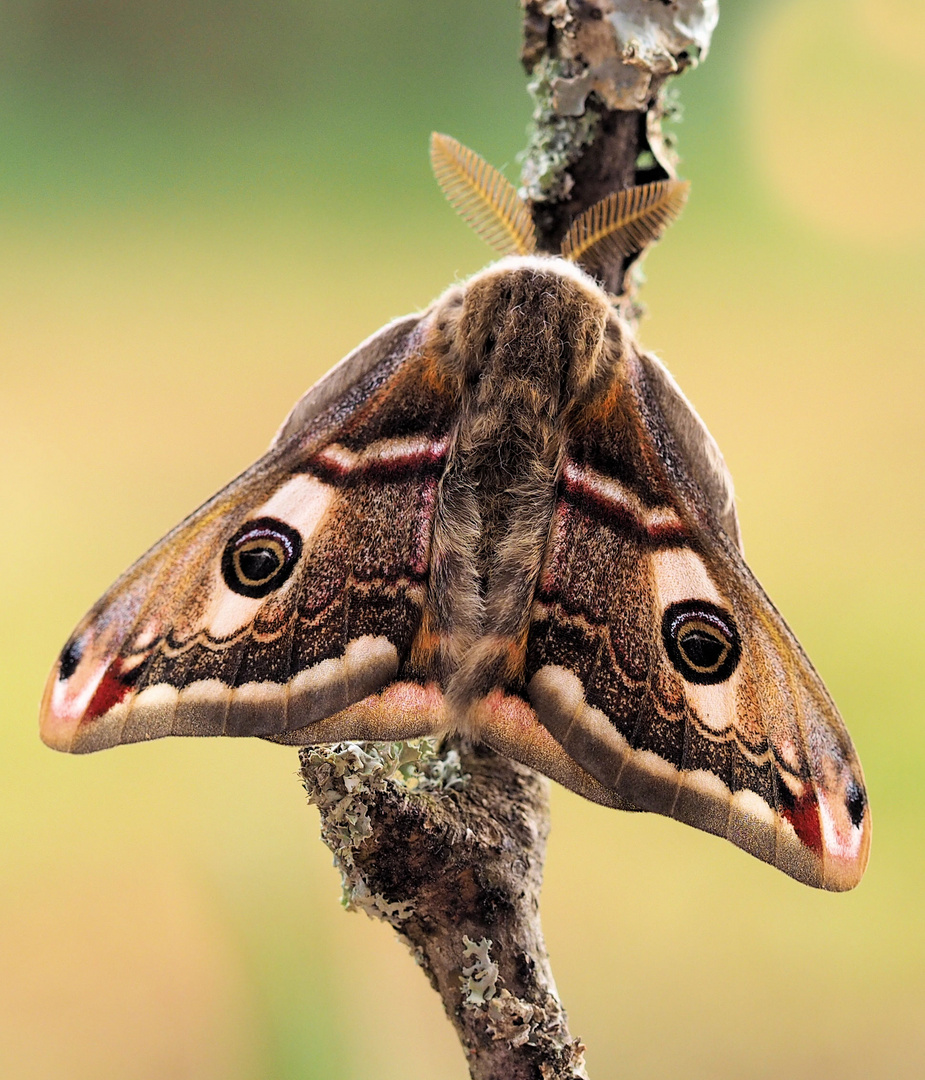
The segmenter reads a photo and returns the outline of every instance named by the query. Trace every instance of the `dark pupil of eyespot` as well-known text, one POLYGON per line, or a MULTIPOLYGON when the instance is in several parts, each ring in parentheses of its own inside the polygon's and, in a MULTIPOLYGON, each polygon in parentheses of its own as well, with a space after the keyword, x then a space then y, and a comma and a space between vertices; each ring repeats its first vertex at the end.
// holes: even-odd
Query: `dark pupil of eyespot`
POLYGON ((278 569, 280 560, 277 553, 267 548, 252 548, 239 554, 238 559, 241 572, 245 579, 254 582, 260 582, 271 576, 278 569))
POLYGON ((716 685, 727 681, 739 664, 742 648, 735 621, 731 613, 706 600, 684 600, 669 605, 662 615, 662 639, 667 657, 677 672, 688 682, 701 685, 716 685))
POLYGON ((299 532, 287 523, 274 518, 265 517, 249 520, 226 543, 221 559, 221 572, 225 583, 232 592, 253 599, 261 599, 281 588, 290 577, 302 555, 303 545, 299 532))
POLYGON ((719 662, 727 648, 726 644, 704 631, 694 630, 684 635, 679 642, 679 646, 690 664, 698 668, 708 669, 712 668, 719 662))

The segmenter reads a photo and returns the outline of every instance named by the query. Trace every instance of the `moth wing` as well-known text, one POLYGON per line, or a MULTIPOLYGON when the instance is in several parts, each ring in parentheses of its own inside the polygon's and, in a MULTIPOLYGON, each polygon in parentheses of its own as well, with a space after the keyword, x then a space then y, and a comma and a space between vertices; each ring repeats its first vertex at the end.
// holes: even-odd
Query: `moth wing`
POLYGON ((336 423, 336 417, 342 416, 362 402, 377 382, 394 370, 395 360, 402 356, 409 337, 422 320, 421 314, 397 318, 370 336, 335 365, 304 394, 292 408, 272 440, 271 449, 285 442, 294 435, 304 438, 310 435, 316 423, 322 428, 336 423))
POLYGON ((723 837, 803 882, 835 890, 853 887, 863 873, 869 848, 870 817, 860 765, 845 728, 816 671, 742 559, 728 473, 706 429, 659 363, 648 357, 629 355, 619 370, 617 392, 577 418, 568 450, 541 581, 535 598, 525 671, 527 697, 539 720, 572 759, 609 791, 643 809, 661 813, 723 837))
POLYGON ((656 356, 643 353, 639 358, 648 386, 677 454, 687 473, 699 488, 729 539, 742 551, 741 533, 736 509, 733 479, 717 443, 673 377, 656 356))
POLYGON ((445 452, 454 403, 441 391, 423 347, 427 314, 393 322, 358 348, 303 397, 282 426, 267 454, 168 534, 119 579, 77 627, 49 677, 41 713, 41 737, 54 748, 82 752, 172 734, 252 734, 303 743, 341 737, 406 738, 436 725, 440 696, 403 677, 411 644, 420 621, 436 487, 445 452))

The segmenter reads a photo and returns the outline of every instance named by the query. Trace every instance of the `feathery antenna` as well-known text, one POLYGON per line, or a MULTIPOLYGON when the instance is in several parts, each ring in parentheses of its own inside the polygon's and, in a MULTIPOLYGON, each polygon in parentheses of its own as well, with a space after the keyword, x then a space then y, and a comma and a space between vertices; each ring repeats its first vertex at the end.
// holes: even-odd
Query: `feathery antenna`
POLYGON ((614 193, 590 207, 574 220, 562 244, 561 253, 564 258, 589 268, 636 253, 659 236, 666 227, 677 218, 686 201, 690 183, 686 181, 668 180, 635 187, 614 193))
POLYGON ((438 183, 450 203, 479 236, 502 255, 529 255, 536 250, 535 232, 529 209, 510 182, 476 153, 447 135, 432 133, 430 151, 432 167, 438 183))

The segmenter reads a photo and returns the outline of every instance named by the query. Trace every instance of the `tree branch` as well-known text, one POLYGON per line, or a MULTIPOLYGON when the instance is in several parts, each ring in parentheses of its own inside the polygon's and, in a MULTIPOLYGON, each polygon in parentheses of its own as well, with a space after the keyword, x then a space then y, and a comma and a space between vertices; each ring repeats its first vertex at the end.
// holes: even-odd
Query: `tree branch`
MULTIPOLYGON (((440 996, 460 1039, 474 1080, 575 1080, 586 1077, 582 1044, 571 1036, 554 983, 540 923, 539 900, 549 823, 547 779, 484 748, 451 738, 438 747, 431 739, 414 744, 340 744, 332 748, 308 747, 301 752, 302 776, 311 801, 321 809, 322 835, 343 875, 345 905, 386 921, 404 938, 440 996)), ((705 55, 717 17, 716 0, 675 0, 670 4, 641 0, 524 0, 524 59, 536 108, 521 176, 543 250, 556 251, 573 217, 613 191, 674 174, 674 157, 661 132, 666 80, 705 55)), ((633 284, 628 261, 611 269, 605 285, 631 317, 633 284)))
MULTIPOLYGON (((705 57, 718 16, 717 0, 674 0, 670 4, 641 0, 521 0, 524 11, 523 62, 530 76, 529 89, 535 103, 522 174, 523 188, 531 203, 541 248, 555 253, 573 218, 612 192, 676 175, 676 156, 660 125, 672 107, 664 92, 667 80, 705 57)), ((625 279, 629 260, 612 268, 604 286, 617 298, 633 291, 633 282, 625 279)))
POLYGON ((321 808, 323 840, 332 848, 343 878, 345 905, 387 921, 404 939, 439 994, 461 1041, 474 1079, 584 1078, 582 1045, 570 1037, 554 984, 540 924, 539 903, 548 828, 548 781, 529 769, 502 758, 486 748, 449 740, 438 750, 431 740, 415 744, 342 744, 333 748, 307 748, 302 751, 302 773, 311 801, 321 808))

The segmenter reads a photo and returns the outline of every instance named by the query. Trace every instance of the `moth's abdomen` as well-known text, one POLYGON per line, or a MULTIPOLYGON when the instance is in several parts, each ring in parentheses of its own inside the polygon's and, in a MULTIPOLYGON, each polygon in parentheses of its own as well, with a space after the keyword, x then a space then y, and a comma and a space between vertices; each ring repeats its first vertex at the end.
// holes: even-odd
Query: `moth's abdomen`
POLYGON ((533 258, 507 259, 471 280, 462 292, 450 293, 435 314, 435 332, 443 338, 436 350, 438 368, 459 397, 459 414, 440 491, 428 608, 439 616, 434 630, 449 643, 446 670, 451 717, 462 729, 473 730, 470 712, 492 688, 523 690, 524 658, 531 604, 543 560, 561 467, 564 435, 564 414, 577 386, 593 378, 603 353, 610 310, 606 298, 589 279, 559 260, 533 258))

